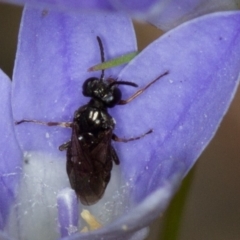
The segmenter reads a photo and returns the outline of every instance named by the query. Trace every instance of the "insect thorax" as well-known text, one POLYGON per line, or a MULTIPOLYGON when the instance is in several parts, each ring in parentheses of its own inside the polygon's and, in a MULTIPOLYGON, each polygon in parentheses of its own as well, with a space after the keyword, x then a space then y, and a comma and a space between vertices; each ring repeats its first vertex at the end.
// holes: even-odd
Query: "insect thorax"
POLYGON ((82 133, 90 132, 93 133, 100 131, 111 130, 113 130, 115 125, 114 119, 110 116, 107 110, 107 108, 100 108, 93 106, 89 106, 89 104, 87 104, 76 111, 74 116, 74 120, 78 125, 81 132, 82 133))

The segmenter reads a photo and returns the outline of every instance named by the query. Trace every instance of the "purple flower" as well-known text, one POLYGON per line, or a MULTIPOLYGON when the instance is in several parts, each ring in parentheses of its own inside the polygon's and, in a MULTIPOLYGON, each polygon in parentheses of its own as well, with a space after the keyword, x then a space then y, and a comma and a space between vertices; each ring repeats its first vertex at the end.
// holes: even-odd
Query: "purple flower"
MULTIPOLYGON (((99 73, 88 73, 87 68, 101 61, 96 36, 100 36, 103 42, 106 60, 136 50, 136 41, 130 19, 120 14, 98 14, 93 17, 88 14, 61 13, 49 10, 38 10, 29 8, 25 9, 22 21, 12 86, 1 71, 1 90, 4 94, 1 102, 2 116, 8 116, 0 120, 0 130, 6 138, 1 138, 3 149, 1 153, 0 178, 1 195, 0 200, 0 226, 3 233, 19 239, 57 239, 60 233, 62 237, 72 234, 65 239, 143 239, 146 234, 149 223, 166 209, 168 203, 180 183, 213 136, 232 99, 237 87, 240 65, 240 49, 239 12, 228 12, 209 15, 184 24, 169 32, 151 44, 131 62, 126 66, 119 66, 106 71, 105 76, 111 76, 123 80, 136 82, 141 88, 164 72, 169 71, 168 75, 161 79, 134 101, 125 106, 117 106, 110 111, 117 123, 115 132, 118 136, 127 138, 140 135, 151 128, 154 132, 137 141, 126 143, 112 143, 120 158, 120 166, 115 166, 112 172, 112 179, 103 198, 95 205, 88 208, 104 227, 89 233, 75 233, 83 228, 84 222, 80 217, 80 213, 84 207, 80 206, 73 191, 69 189, 69 183, 65 169, 66 153, 58 151, 58 146, 70 139, 71 130, 58 127, 49 127, 27 123, 15 126, 12 121, 24 119, 34 119, 44 121, 71 121, 74 111, 89 100, 81 96, 82 81, 91 76, 99 77, 99 73), (14 127, 21 152, 15 139, 14 127), (10 105, 10 91, 12 87, 12 100, 10 105)), ((132 95, 136 89, 121 85, 124 99, 132 95)))

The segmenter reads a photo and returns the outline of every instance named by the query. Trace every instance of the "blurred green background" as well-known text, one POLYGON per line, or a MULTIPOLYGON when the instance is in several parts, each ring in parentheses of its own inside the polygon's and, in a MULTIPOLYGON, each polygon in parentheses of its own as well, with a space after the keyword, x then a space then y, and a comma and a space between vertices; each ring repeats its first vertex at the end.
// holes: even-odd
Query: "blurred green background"
MULTIPOLYGON (((215 137, 199 159, 197 164, 193 182, 186 204, 182 221, 179 240, 240 240, 240 106, 240 89, 239 89, 232 104, 219 129, 215 137)), ((0 68, 11 77, 12 75, 17 39, 18 30, 21 16, 22 8, 11 5, 0 4, 0 68)), ((159 30, 152 26, 145 24, 135 23, 135 25, 140 51, 151 42, 162 34, 159 30)), ((162 216, 158 220, 151 225, 151 231, 148 240, 153 240, 158 239, 158 233, 161 227, 162 216)))

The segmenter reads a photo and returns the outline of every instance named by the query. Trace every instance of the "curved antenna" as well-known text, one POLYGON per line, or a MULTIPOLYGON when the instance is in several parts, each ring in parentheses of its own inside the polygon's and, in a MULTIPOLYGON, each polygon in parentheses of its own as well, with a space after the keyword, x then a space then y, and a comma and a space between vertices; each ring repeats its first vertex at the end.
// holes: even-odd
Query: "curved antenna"
POLYGON ((111 83, 110 83, 108 87, 110 88, 114 85, 120 85, 118 84, 123 85, 127 85, 135 87, 137 87, 139 86, 135 83, 126 81, 115 81, 111 83))
MULTIPOLYGON (((100 50, 101 60, 102 63, 105 62, 104 54, 104 50, 102 42, 100 37, 98 36, 97 35, 97 39, 99 46, 100 50)), ((100 80, 103 80, 104 76, 104 69, 100 70, 102 71, 100 78, 100 80)))

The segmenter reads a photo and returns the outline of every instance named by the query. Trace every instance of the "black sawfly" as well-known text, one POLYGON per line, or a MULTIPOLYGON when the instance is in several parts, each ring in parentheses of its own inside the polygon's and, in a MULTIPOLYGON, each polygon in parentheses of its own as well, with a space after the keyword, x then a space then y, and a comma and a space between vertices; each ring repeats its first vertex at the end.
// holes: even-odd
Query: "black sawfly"
MULTIPOLYGON (((113 161, 117 166, 120 162, 117 153, 111 144, 111 140, 122 142, 126 142, 139 139, 152 132, 152 129, 140 136, 127 139, 117 137, 113 132, 115 126, 115 122, 112 116, 108 113, 108 109, 118 105, 123 105, 130 102, 141 94, 159 79, 168 74, 168 70, 149 83, 143 88, 139 90, 126 100, 121 99, 122 95, 118 85, 126 85, 134 87, 138 87, 136 83, 125 81, 118 81, 113 78, 104 79, 104 70, 102 70, 100 78, 93 77, 89 78, 83 83, 82 90, 83 95, 91 98, 89 102, 75 111, 72 122, 43 122, 35 120, 29 120, 25 119, 15 122, 15 124, 20 124, 24 122, 29 122, 51 126, 55 126, 68 127, 72 128, 72 133, 70 141, 61 145, 58 150, 66 150, 67 159, 66 168, 71 186, 75 191, 82 204, 87 205, 92 205, 101 199, 110 180, 113 161)), ((101 61, 104 62, 104 49, 101 39, 97 35, 97 39, 100 49, 101 61)))

